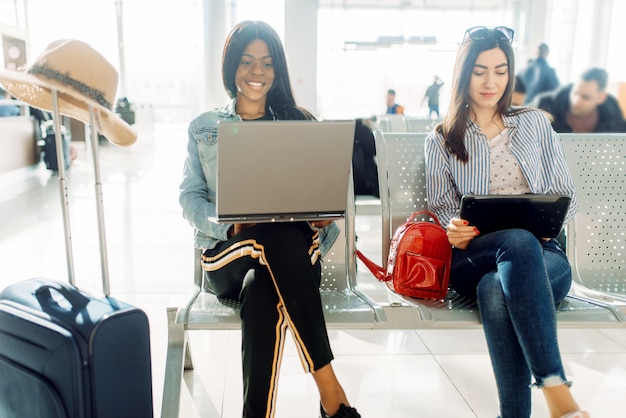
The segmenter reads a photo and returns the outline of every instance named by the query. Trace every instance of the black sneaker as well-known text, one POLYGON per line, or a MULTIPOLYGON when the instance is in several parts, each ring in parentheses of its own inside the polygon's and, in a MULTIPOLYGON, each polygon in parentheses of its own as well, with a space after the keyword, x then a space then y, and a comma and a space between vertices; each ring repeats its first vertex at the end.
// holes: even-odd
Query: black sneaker
POLYGON ((320 403, 320 414, 321 418, 362 418, 355 408, 344 405, 346 404, 341 404, 338 411, 332 416, 327 414, 323 408, 323 407, 320 403))

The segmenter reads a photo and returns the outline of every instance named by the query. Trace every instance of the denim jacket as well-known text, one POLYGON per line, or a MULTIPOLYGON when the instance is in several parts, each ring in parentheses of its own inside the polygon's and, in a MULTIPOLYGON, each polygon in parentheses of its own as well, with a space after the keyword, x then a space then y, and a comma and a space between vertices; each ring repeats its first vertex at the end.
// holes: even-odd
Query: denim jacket
MULTIPOLYGON (((232 225, 228 223, 217 223, 210 221, 209 217, 215 216, 216 187, 217 125, 219 121, 242 120, 235 112, 236 99, 233 99, 228 105, 208 111, 200 115, 190 122, 188 129, 188 146, 182 181, 180 188, 179 202, 183 210, 183 215, 195 229, 194 241, 197 248, 208 249, 213 248, 221 241, 227 241, 227 232, 232 225)), ((321 242, 320 249, 322 256, 326 255, 339 234, 339 227, 333 222, 328 227, 319 229, 321 242)))

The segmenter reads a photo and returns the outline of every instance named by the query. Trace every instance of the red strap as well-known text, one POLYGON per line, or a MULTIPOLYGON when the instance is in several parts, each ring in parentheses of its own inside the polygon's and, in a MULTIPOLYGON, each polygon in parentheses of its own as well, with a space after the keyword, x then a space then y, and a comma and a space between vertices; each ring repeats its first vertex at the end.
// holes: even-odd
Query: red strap
POLYGON ((441 225, 441 224, 437 216, 432 212, 428 210, 422 210, 415 212, 407 218, 407 223, 417 223, 413 220, 422 214, 425 214, 432 218, 437 224, 441 225))
POLYGON ((386 271, 384 269, 373 262, 357 249, 355 251, 358 257, 374 275, 379 281, 383 281, 385 282, 391 280, 391 277, 386 276, 386 271))

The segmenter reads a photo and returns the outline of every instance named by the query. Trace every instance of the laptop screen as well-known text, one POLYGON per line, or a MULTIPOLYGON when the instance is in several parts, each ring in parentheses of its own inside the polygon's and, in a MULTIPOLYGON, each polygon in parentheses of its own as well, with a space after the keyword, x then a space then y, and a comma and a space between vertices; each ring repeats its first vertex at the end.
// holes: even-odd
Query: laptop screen
POLYGON ((217 212, 214 221, 223 222, 260 222, 305 220, 338 219, 345 215, 354 137, 354 121, 252 121, 222 122, 218 124, 217 199, 217 212))

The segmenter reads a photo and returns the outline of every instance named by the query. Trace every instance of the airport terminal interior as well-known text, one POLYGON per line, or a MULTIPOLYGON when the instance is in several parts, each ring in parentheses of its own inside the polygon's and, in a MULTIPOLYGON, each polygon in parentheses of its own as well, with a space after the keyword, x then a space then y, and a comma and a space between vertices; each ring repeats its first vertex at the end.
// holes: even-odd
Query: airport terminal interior
MULTIPOLYGON (((197 113, 226 101, 219 70, 224 37, 230 26, 243 19, 262 19, 274 25, 284 38, 297 99, 323 119, 382 116, 387 88, 396 88, 409 116, 420 118, 427 114, 421 98, 434 73, 447 81, 451 78, 454 53, 466 27, 506 25, 515 29, 519 37, 514 43, 520 63, 533 58, 539 42, 551 43, 551 60, 564 84, 594 64, 610 71, 609 90, 622 101, 626 93, 626 63, 621 52, 626 29, 621 25, 626 8, 621 0, 303 0, 289 1, 223 0, 0 1, 0 29, 5 47, 4 68, 11 68, 6 45, 17 47, 26 65, 55 38, 85 38, 120 70, 119 96, 128 97, 133 106, 138 139, 131 147, 119 147, 102 139, 99 147, 112 296, 145 310, 150 320, 154 408, 154 417, 161 415, 167 343, 166 305, 183 298, 193 289, 193 229, 183 218, 178 198, 187 141, 187 124, 197 113), (388 37, 401 36, 400 44, 390 45, 388 37), (414 27, 407 17, 423 23, 414 27)), ((407 418, 494 418, 499 414, 496 387, 482 327, 434 328, 427 329, 329 330, 335 369, 351 402, 364 417, 407 418)), ((0 288, 35 276, 63 280, 67 277, 63 224, 57 173, 47 169, 31 133, 7 129, 0 117, 0 288)), ((626 417, 626 332, 624 327, 602 325, 558 328, 558 337, 566 372, 577 400, 595 418, 626 417)), ((236 329, 191 332, 190 345, 196 368, 185 373, 181 399, 180 418, 238 417, 242 409, 241 331, 236 329)), ((100 292, 100 272, 92 154, 86 126, 64 119, 76 157, 67 173, 77 286, 95 294, 100 292)), ((280 374, 276 417, 319 417, 319 399, 313 379, 304 372, 294 345, 287 343, 280 374)), ((359 249, 381 263, 381 201, 373 196, 357 196, 355 226, 359 249)), ((388 291, 359 261, 357 265, 358 288, 379 304, 390 303, 388 291)), ((540 391, 533 390, 533 418, 550 417, 540 391)), ((442 113, 450 92, 442 89, 442 113)))
MULTIPOLYGON (((130 148, 103 145, 100 150, 104 184, 103 195, 106 221, 112 296, 146 310, 150 320, 155 416, 159 416, 164 377, 167 339, 166 307, 172 297, 184 298, 191 290, 193 281, 192 229, 182 218, 178 200, 178 189, 185 152, 186 129, 184 125, 157 125, 153 133, 144 136, 130 148)), ((350 399, 364 417, 409 418, 413 417, 446 418, 496 417, 498 413, 495 385, 482 328, 463 329, 393 330, 330 330, 329 334, 336 359, 333 363, 350 399)), ((18 280, 40 277, 64 280, 67 275, 58 182, 54 174, 41 165, 0 175, 0 212, 4 220, 0 225, 1 289, 18 280)), ((619 418, 626 407, 626 333, 624 328, 560 329, 559 339, 568 377, 574 381, 573 392, 594 417, 619 418)), ((241 395, 240 330, 192 331, 191 345, 196 370, 185 375, 180 417, 241 417, 241 395)), ((92 162, 82 144, 77 146, 79 156, 68 173, 77 284, 95 294, 99 294, 100 270, 95 212, 92 162)), ((280 376, 277 417, 316 417, 319 399, 312 378, 304 373, 294 346, 288 342, 280 376)), ((376 200, 365 198, 357 207, 356 225, 359 248, 376 261, 380 260, 380 215, 376 200)), ((359 264, 359 286, 366 294, 381 302, 387 301, 386 289, 359 264)), ((533 417, 548 417, 541 394, 534 390, 533 417)))

